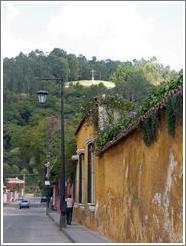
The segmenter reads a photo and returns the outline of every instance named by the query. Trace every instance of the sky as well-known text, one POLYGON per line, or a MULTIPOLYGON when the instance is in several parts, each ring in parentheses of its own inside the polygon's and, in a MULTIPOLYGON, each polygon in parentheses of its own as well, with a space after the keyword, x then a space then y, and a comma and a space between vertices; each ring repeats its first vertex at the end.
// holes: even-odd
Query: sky
POLYGON ((60 48, 69 53, 77 55, 83 54, 87 59, 91 59, 92 56, 96 56, 98 60, 104 59, 108 59, 124 61, 143 58, 148 59, 154 56, 165 66, 169 65, 173 69, 179 70, 184 66, 185 42, 185 25, 184 1, 143 1, 67 1, 1 1, 1 21, 2 57, 15 57, 21 52, 27 54, 34 50, 39 49, 46 53, 51 51, 55 48, 60 48))

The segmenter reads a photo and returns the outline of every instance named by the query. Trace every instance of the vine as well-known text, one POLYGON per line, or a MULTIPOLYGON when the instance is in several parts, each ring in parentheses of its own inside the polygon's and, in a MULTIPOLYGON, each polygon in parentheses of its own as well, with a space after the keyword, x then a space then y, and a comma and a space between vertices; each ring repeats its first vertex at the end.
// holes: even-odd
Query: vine
POLYGON ((175 136, 176 122, 182 115, 183 111, 182 105, 183 101, 183 97, 179 95, 172 95, 174 96, 169 96, 167 101, 166 112, 167 123, 168 131, 171 136, 175 136))
POLYGON ((143 131, 143 138, 146 145, 150 145, 156 138, 156 130, 158 122, 158 115, 156 114, 151 114, 144 122, 140 124, 140 127, 143 131))
POLYGON ((94 126, 98 129, 98 105, 97 100, 95 97, 94 99, 90 100, 82 105, 81 110, 82 115, 92 122, 94 126))
POLYGON ((110 141, 115 139, 120 132, 128 129, 133 124, 134 124, 138 119, 140 123, 140 127, 143 131, 144 135, 144 142, 149 146, 156 138, 156 129, 158 124, 159 118, 159 113, 158 115, 159 110, 164 108, 166 111, 168 127, 169 135, 170 133, 173 137, 175 133, 175 129, 176 119, 183 115, 182 108, 183 100, 182 93, 183 75, 181 72, 178 77, 172 80, 167 83, 163 83, 155 87, 147 99, 140 105, 136 111, 136 115, 132 118, 124 116, 125 118, 121 119, 114 125, 110 128, 105 129, 101 132, 98 135, 96 142, 97 149, 101 149, 104 145, 110 141))
POLYGON ((173 106, 172 103, 171 97, 169 97, 167 103, 166 113, 167 119, 167 125, 169 134, 173 136, 175 135, 176 119, 174 112, 173 106))
POLYGON ((183 115, 183 96, 179 94, 177 95, 173 95, 175 96, 171 97, 172 103, 173 108, 175 116, 176 116, 176 119, 178 119, 182 117, 183 115))
POLYGON ((148 111, 148 110, 164 98, 167 98, 169 94, 170 90, 173 90, 182 86, 183 82, 183 75, 181 72, 177 78, 173 80, 173 79, 166 83, 163 83, 159 85, 154 87, 151 92, 150 94, 144 102, 139 106, 138 111, 138 115, 141 115, 148 111))
POLYGON ((98 149, 104 146, 109 140, 113 140, 121 131, 122 130, 126 127, 132 122, 132 118, 127 117, 123 119, 121 119, 111 128, 109 128, 109 127, 100 132, 99 133, 96 140, 96 148, 98 149))
POLYGON ((104 118, 104 130, 109 132, 109 128, 111 132, 112 133, 108 133, 109 137, 114 136, 114 132, 116 134, 118 126, 122 124, 121 122, 121 118, 126 118, 129 110, 134 110, 135 108, 134 104, 131 102, 127 100, 118 98, 116 96, 110 95, 106 97, 100 96, 93 98, 87 102, 83 105, 82 106, 82 112, 83 116, 93 123, 93 124, 97 129, 99 128, 98 123, 99 125, 98 118, 99 118, 98 105, 104 107, 105 112, 101 113, 103 114, 106 113, 106 117, 102 117, 104 118), (116 118, 116 113, 117 115, 117 121, 116 118))

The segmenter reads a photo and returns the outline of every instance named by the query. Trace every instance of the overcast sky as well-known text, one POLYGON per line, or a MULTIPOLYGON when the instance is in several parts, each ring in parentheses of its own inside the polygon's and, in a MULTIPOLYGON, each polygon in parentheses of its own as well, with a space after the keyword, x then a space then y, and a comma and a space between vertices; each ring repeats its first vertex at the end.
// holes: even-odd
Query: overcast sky
POLYGON ((173 1, 169 2, 157 1, 152 2, 118 1, 85 1, 81 2, 75 1, 70 2, 60 1, 41 1, 34 2, 28 1, 11 1, 5 2, 1 2, 2 20, 2 49, 3 57, 14 57, 21 51, 27 54, 31 51, 37 49, 41 50, 45 52, 49 52, 54 48, 61 48, 68 52, 66 53, 83 54, 89 59, 94 55, 99 59, 110 59, 123 61, 143 58, 148 59, 153 56, 156 56, 159 62, 168 65, 177 70, 181 69, 184 64, 184 49, 185 45, 184 22, 184 1, 173 1))

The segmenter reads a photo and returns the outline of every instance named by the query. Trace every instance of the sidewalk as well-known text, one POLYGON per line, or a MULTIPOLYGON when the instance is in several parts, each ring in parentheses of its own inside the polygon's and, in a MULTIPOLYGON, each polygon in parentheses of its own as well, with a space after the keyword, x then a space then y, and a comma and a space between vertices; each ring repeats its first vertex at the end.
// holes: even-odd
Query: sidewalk
MULTIPOLYGON (((73 221, 71 225, 67 225, 65 229, 64 227, 62 230, 69 238, 73 243, 112 243, 114 242, 110 241, 103 236, 101 235, 97 232, 91 230, 73 221)), ((57 212, 49 210, 48 215, 59 227, 59 222, 60 216, 57 212)))

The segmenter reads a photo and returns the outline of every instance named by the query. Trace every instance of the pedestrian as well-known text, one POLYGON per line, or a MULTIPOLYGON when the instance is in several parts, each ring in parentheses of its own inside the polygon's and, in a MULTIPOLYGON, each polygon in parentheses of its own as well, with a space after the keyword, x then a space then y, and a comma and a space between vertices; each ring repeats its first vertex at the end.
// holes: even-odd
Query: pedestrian
POLYGON ((72 219, 73 207, 74 203, 72 198, 70 193, 66 199, 65 199, 67 207, 66 208, 66 216, 67 224, 70 225, 71 225, 72 219))

